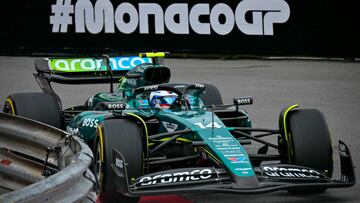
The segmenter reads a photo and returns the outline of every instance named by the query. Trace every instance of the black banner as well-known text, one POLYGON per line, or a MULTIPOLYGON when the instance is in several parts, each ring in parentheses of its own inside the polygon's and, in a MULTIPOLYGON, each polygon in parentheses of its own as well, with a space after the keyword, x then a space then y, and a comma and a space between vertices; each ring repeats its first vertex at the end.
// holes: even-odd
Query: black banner
POLYGON ((298 1, 286 0, 235 0, 231 1, 217 0, 195 0, 191 1, 179 0, 156 1, 152 0, 39 0, 35 1, 19 0, 13 0, 0 7, 0 16, 2 20, 0 34, 0 54, 59 53, 75 53, 136 52, 154 50, 163 50, 172 52, 229 53, 252 55, 294 55, 317 56, 360 57, 359 40, 360 32, 357 28, 359 17, 354 1, 319 0, 315 1, 307 0, 298 1))

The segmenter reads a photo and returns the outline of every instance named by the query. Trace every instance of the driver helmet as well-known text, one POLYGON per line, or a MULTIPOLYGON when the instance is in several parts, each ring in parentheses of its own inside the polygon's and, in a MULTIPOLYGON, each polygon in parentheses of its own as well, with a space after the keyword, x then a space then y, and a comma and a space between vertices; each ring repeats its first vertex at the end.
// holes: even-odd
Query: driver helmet
POLYGON ((155 91, 150 93, 150 97, 149 98, 151 107, 165 109, 169 109, 171 105, 175 102, 178 96, 176 93, 168 91, 155 91))

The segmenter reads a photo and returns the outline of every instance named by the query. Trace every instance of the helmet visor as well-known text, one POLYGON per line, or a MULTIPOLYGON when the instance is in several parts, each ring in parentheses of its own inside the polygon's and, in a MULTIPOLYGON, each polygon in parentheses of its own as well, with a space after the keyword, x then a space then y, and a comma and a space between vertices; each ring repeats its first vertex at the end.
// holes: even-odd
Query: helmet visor
POLYGON ((165 97, 162 97, 161 100, 161 104, 166 104, 170 105, 174 103, 176 99, 176 97, 174 96, 169 96, 165 97))

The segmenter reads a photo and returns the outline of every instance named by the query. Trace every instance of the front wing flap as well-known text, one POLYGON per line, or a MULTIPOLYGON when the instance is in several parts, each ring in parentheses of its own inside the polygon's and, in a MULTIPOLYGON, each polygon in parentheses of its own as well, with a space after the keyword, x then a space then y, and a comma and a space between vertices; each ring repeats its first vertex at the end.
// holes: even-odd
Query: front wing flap
POLYGON ((239 185, 232 181, 231 175, 224 169, 206 167, 204 168, 187 168, 163 171, 139 177, 130 184, 127 177, 126 162, 121 153, 113 148, 113 161, 111 165, 116 177, 114 181, 117 191, 128 196, 138 196, 151 195, 172 194, 195 193, 217 192, 243 194, 253 194, 266 193, 281 190, 320 190, 328 188, 352 187, 356 182, 355 174, 350 152, 345 143, 339 140, 339 148, 341 171, 341 176, 339 180, 330 179, 320 172, 313 169, 300 166, 276 164, 262 166, 260 171, 256 174, 259 182, 258 186, 239 185))

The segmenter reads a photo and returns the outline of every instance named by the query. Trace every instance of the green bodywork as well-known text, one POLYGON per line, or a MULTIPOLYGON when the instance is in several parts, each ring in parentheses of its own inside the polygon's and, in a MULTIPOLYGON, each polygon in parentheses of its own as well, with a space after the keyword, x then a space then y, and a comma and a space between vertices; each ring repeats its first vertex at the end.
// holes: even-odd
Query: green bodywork
MULTIPOLYGON (((98 93, 89 99, 88 104, 90 109, 96 107, 102 102, 122 102, 126 104, 126 109, 122 111, 85 111, 75 116, 68 125, 68 131, 75 132, 84 140, 90 144, 95 137, 97 126, 103 121, 114 114, 121 115, 127 115, 127 113, 132 113, 137 115, 146 120, 146 118, 156 118, 160 121, 160 126, 157 133, 162 133, 186 129, 190 129, 194 132, 180 136, 185 140, 196 141, 203 141, 206 143, 205 148, 230 171, 236 176, 245 177, 251 177, 255 176, 250 160, 245 150, 233 136, 231 133, 231 128, 227 127, 216 114, 209 109, 203 106, 198 94, 193 94, 189 96, 190 100, 190 109, 188 110, 181 108, 168 110, 152 108, 148 105, 147 94, 134 95, 132 89, 139 85, 143 86, 149 84, 143 81, 138 81, 134 82, 135 79, 129 79, 125 78, 121 80, 119 88, 113 93, 98 93), (172 128, 168 128, 169 124, 172 128)), ((241 123, 242 127, 251 127, 251 121, 248 119, 241 123)), ((141 74, 144 71, 139 69, 141 74)), ((142 80, 141 77, 136 80, 142 80)))

